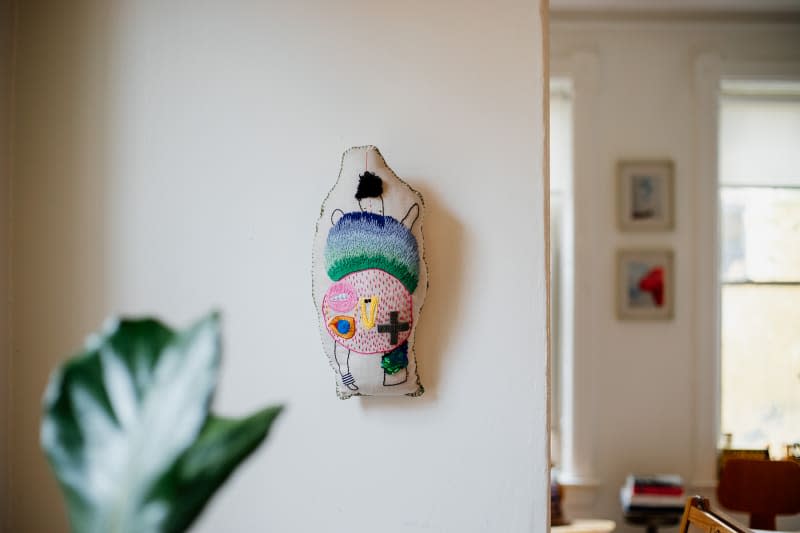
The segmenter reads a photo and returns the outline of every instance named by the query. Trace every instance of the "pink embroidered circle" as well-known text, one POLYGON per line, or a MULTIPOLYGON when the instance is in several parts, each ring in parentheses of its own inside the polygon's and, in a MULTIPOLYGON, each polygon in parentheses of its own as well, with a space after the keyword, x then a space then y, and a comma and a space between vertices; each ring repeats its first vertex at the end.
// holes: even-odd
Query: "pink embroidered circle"
POLYGON ((328 303, 332 309, 338 312, 345 313, 355 309, 358 300, 357 299, 356 291, 352 285, 345 281, 340 281, 331 286, 326 295, 328 303))
POLYGON ((413 321, 412 297, 403 284, 395 277, 382 270, 376 269, 368 269, 349 274, 330 287, 322 301, 322 311, 327 329, 334 341, 356 353, 367 354, 386 353, 400 345, 408 339, 413 321), (353 304, 346 310, 342 310, 341 298, 334 304, 333 297, 342 293, 342 285, 353 289, 353 304), (343 322, 350 322, 351 318, 355 325, 355 334, 348 330, 343 322))

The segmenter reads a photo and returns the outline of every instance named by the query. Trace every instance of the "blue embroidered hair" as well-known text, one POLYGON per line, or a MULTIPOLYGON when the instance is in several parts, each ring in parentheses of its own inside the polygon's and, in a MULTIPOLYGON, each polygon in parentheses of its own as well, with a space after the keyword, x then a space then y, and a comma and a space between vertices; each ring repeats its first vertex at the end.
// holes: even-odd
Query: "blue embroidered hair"
POLYGON ((410 293, 415 292, 419 279, 419 255, 417 241, 409 229, 395 218, 368 212, 351 212, 343 215, 331 229, 328 235, 325 251, 325 258, 329 277, 336 281, 353 272, 373 268, 381 269, 396 277, 410 293))

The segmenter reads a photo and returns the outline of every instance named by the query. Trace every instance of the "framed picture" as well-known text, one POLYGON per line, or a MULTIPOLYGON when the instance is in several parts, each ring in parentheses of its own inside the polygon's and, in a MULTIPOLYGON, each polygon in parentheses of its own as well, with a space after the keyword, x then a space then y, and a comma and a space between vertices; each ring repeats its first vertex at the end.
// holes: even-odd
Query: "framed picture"
POLYGON ((619 162, 617 170, 618 176, 618 220, 620 229, 626 231, 636 231, 671 230, 674 225, 673 215, 674 211, 673 201, 674 189, 673 163, 668 160, 630 160, 619 162))
POLYGON ((619 319, 672 319, 674 305, 673 272, 673 252, 668 249, 632 249, 617 251, 617 314, 619 319))

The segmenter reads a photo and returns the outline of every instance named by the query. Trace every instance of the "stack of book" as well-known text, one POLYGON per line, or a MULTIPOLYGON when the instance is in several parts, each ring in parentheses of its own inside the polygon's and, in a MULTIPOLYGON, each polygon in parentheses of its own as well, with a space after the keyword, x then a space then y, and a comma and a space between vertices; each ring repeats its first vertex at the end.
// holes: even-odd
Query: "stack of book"
POLYGON ((682 513, 686 498, 681 476, 660 474, 647 476, 633 475, 628 476, 620 494, 623 511, 627 514, 636 514, 640 513, 653 514, 671 514, 682 513))

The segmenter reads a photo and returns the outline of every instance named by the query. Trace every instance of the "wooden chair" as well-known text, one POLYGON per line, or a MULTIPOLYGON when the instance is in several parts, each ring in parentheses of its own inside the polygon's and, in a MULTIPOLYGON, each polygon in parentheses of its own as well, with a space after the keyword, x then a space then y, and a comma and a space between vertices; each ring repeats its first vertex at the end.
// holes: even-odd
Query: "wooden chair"
POLYGON ((724 516, 711 510, 708 499, 699 496, 695 496, 688 499, 686 504, 681 522, 679 528, 679 533, 688 533, 690 526, 701 529, 703 533, 752 533, 749 529, 739 526, 735 522, 724 516))
POLYGON ((750 513, 749 528, 776 530, 776 515, 787 515, 800 513, 800 464, 793 461, 771 461, 744 459, 731 459, 726 461, 722 469, 717 489, 717 495, 720 505, 733 511, 750 513))

